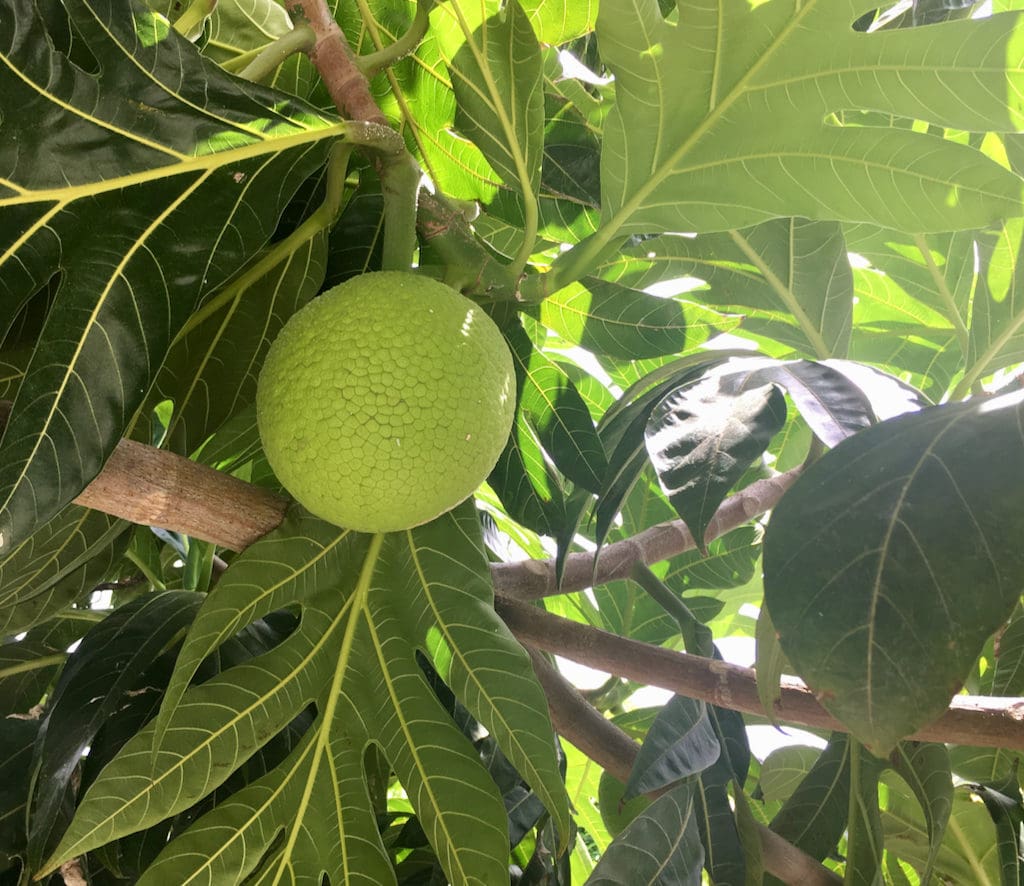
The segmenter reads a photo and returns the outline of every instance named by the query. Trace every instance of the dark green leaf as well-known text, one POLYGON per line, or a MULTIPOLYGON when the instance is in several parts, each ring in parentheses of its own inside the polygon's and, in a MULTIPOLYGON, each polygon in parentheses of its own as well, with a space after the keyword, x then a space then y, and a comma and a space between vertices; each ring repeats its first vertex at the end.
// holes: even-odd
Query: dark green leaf
POLYGON ((772 830, 818 860, 822 860, 834 851, 846 827, 849 802, 849 741, 845 734, 833 734, 829 744, 771 822, 772 830))
POLYGON ((981 799, 995 824, 1002 886, 1017 886, 1021 882, 1024 851, 1021 840, 1024 833, 1024 805, 1016 778, 1009 782, 999 786, 977 785, 972 788, 981 799))
POLYGON ((742 789, 735 789, 734 796, 736 824, 744 854, 744 861, 747 877, 747 884, 763 885, 765 875, 764 850, 760 828, 761 824, 747 795, 742 789))
MULTIPOLYGON (((722 753, 718 761, 727 766, 733 780, 738 785, 745 785, 752 759, 744 717, 739 712, 718 706, 709 706, 708 711, 722 748, 722 753)), ((713 651, 713 657, 720 661, 724 659, 716 646, 713 651)))
POLYGON ((383 200, 378 183, 375 178, 372 185, 360 183, 359 187, 347 202, 341 216, 329 234, 325 286, 335 286, 357 275, 380 269, 382 260, 383 230, 383 200))
POLYGON ((875 367, 847 360, 830 359, 822 363, 843 374, 861 390, 867 399, 877 419, 883 421, 901 414, 916 411, 933 404, 921 391, 908 383, 875 367))
POLYGON ((702 772, 717 760, 720 752, 719 742, 708 716, 704 702, 676 695, 660 711, 646 737, 631 771, 624 795, 625 799, 657 790, 689 776, 702 772))
POLYGON ((95 735, 115 713, 124 695, 137 688, 140 677, 151 663, 182 635, 195 616, 202 598, 197 594, 181 591, 170 591, 141 597, 119 608, 88 633, 65 665, 48 705, 35 749, 34 764, 46 776, 39 781, 35 791, 28 857, 34 870, 55 847, 57 836, 53 829, 60 821, 59 811, 75 769, 95 735))
MULTIPOLYGON (((16 395, 26 368, 31 357, 31 348, 25 347, 16 350, 12 349, 5 349, 0 352, 0 400, 13 400, 16 395)), ((6 415, 3 422, 6 424, 6 415)))
POLYGON ((605 851, 587 882, 587 886, 620 886, 625 883, 658 886, 697 886, 701 883, 704 854, 697 828, 694 799, 694 785, 690 782, 684 782, 659 798, 636 817, 605 851))
POLYGON ((535 347, 520 327, 505 330, 512 350, 519 387, 519 410, 536 433, 539 441, 557 468, 573 482, 594 492, 599 491, 606 469, 605 453, 586 406, 569 378, 558 366, 535 347))
POLYGON ((810 468, 776 507, 765 540, 765 599, 788 659, 819 695, 823 704, 875 753, 888 753, 898 740, 939 715, 962 684, 988 636, 1007 619, 1018 600, 1024 577, 1024 551, 1014 542, 1024 527, 1024 430, 1024 393, 936 407, 881 423, 841 443, 810 468))
POLYGON ((998 696, 1018 696, 1024 693, 1024 616, 1020 614, 1013 618, 999 637, 995 658, 995 669, 992 679, 990 694, 998 696))
POLYGON ((85 73, 55 48, 33 3, 19 0, 0 9, 0 91, 5 137, 0 143, 0 165, 5 169, 0 198, 6 220, 0 253, 0 305, 13 315, 59 268, 63 273, 56 298, 20 388, 0 456, 0 551, 4 555, 74 498, 102 466, 146 393, 171 341, 202 295, 226 281, 269 237, 289 194, 324 160, 331 141, 343 135, 345 127, 300 102, 230 77, 204 58, 157 14, 122 0, 68 6, 72 30, 103 63, 97 75, 85 73))
POLYGON ((65 658, 64 650, 56 647, 42 638, 26 637, 20 641, 6 643, 0 646, 0 719, 13 715, 26 715, 43 700, 43 695, 65 658))
POLYGON ((870 402, 861 389, 840 372, 823 363, 804 360, 782 362, 753 359, 747 360, 732 360, 723 369, 722 384, 739 391, 751 390, 769 382, 773 382, 784 387, 804 419, 818 438, 828 446, 834 446, 844 439, 874 423, 875 416, 870 402), (729 371, 734 364, 740 371, 734 374, 729 371))
POLYGON ((617 402, 607 409, 597 429, 604 450, 608 455, 608 466, 601 489, 596 510, 596 543, 600 548, 615 518, 648 461, 645 432, 651 412, 663 397, 676 388, 695 381, 706 371, 714 367, 727 357, 709 359, 703 352, 673 361, 651 372, 624 392, 617 402))
POLYGON ((196 460, 221 470, 236 471, 240 466, 263 456, 256 418, 255 401, 239 411, 227 421, 205 442, 196 455, 196 460))
POLYGON ((128 524, 102 513, 73 505, 66 508, 0 559, 0 635, 18 633, 44 621, 70 604, 104 578, 111 567, 120 557, 128 540, 128 524))
POLYGON ((541 535, 557 536, 567 523, 567 503, 562 479, 546 458, 537 434, 524 410, 519 409, 516 414, 511 434, 502 453, 488 479, 489 484, 494 488, 509 516, 524 526, 541 535))
POLYGON ((215 430, 255 400, 256 383, 267 349, 286 321, 316 294, 324 277, 325 237, 321 232, 281 255, 278 263, 255 281, 244 277, 220 290, 215 298, 221 306, 172 345, 154 385, 148 404, 154 406, 166 398, 174 403, 164 445, 179 453, 191 455, 215 430))
POLYGON ((921 882, 926 883, 932 871, 945 834, 953 804, 953 786, 949 751, 942 743, 902 742, 897 748, 891 760, 894 769, 907 782, 918 801, 924 814, 930 848, 927 864, 921 882))
POLYGON ((746 860, 727 788, 734 785, 733 773, 728 761, 728 754, 723 754, 710 768, 703 771, 698 777, 699 792, 694 801, 697 812, 698 827, 706 855, 705 864, 712 881, 718 886, 746 886, 746 860))
POLYGON ((706 555, 702 555, 697 551, 689 551, 673 558, 665 578, 668 585, 688 589, 725 590, 742 586, 751 580, 755 573, 760 552, 760 536, 756 527, 746 526, 732 531, 710 543, 706 555))
POLYGON ((28 797, 32 772, 31 763, 33 747, 39 728, 39 720, 6 718, 0 729, 0 872, 15 858, 23 857, 27 845, 26 820, 28 797))
POLYGON ((859 759, 851 760, 851 780, 856 790, 847 825, 847 850, 845 882, 856 886, 883 886, 881 871, 883 856, 882 825, 879 806, 878 789, 879 776, 882 766, 879 760, 855 743, 851 743, 850 755, 857 754, 859 759))

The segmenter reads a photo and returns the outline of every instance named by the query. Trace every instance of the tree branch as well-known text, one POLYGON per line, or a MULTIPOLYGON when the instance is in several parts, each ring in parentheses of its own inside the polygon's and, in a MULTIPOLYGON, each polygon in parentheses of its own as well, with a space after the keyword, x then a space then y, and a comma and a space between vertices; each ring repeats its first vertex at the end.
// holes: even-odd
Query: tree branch
MULTIPOLYGON (((590 553, 576 553, 568 555, 561 587, 556 584, 554 559, 492 564, 491 568, 496 592, 516 599, 529 600, 577 590, 628 577, 635 564, 651 565, 697 547, 694 538, 681 520, 655 525, 630 538, 607 545, 601 551, 596 570, 590 553)), ((796 468, 775 477, 757 481, 724 501, 707 527, 706 541, 710 542, 771 509, 798 477, 801 469, 796 468)))
MULTIPOLYGON (((756 674, 752 669, 658 647, 625 638, 554 615, 532 605, 499 597, 494 605, 498 613, 521 643, 561 656, 596 669, 744 713, 765 716, 757 691, 756 674)), ((946 713, 908 739, 1024 750, 1024 699, 969 696, 955 696, 946 713)), ((776 720, 832 731, 849 731, 819 704, 812 692, 797 680, 786 679, 774 708, 776 720)))
MULTIPOLYGON (((280 524, 289 503, 285 498, 178 455, 123 439, 99 475, 74 502, 144 525, 160 526, 239 551, 280 524)), ((526 599, 555 593, 551 561, 528 561, 490 566, 497 593, 495 608, 522 642, 614 674, 755 715, 763 715, 752 670, 654 647, 557 617, 514 599, 521 594, 526 599)), ((1024 750, 1024 699, 957 696, 945 715, 912 737, 925 740, 1024 750)), ((694 547, 693 539, 679 523, 657 525, 631 539, 609 545, 601 557, 595 583, 625 576, 640 557, 650 564, 694 547)), ((709 529, 709 539, 741 524, 774 504, 796 477, 792 471, 770 480, 759 481, 723 502, 709 529)), ((778 720, 834 730, 844 730, 801 684, 788 683, 775 709, 778 720)), ((591 554, 570 554, 571 575, 561 591, 577 590, 592 584, 591 554)), ((9 401, 0 401, 0 436, 11 405, 9 401)))
POLYGON ((305 21, 316 35, 316 41, 307 54, 316 68, 337 108, 348 118, 387 125, 387 121, 370 92, 368 81, 357 63, 355 55, 346 37, 323 0, 294 0, 286 5, 296 22, 305 21))
MULTIPOLYGON (((623 731, 587 702, 577 690, 536 650, 529 649, 534 670, 547 697, 555 730, 592 760, 623 782, 627 782, 640 747, 623 731)), ((836 874, 759 822, 758 827, 765 870, 788 884, 796 886, 834 886, 843 882, 836 874)))
POLYGON ((212 542, 234 550, 242 550, 281 522, 289 502, 273 493, 185 458, 130 440, 121 440, 100 474, 74 502, 79 505, 96 509, 140 524, 158 526, 212 542))
MULTIPOLYGON (((287 499, 184 457, 130 440, 122 440, 100 473, 74 502, 136 523, 171 529, 239 552, 279 525, 289 504, 287 499)), ((555 587, 553 560, 537 560, 490 564, 496 592, 506 597, 527 600, 578 590, 628 576, 635 563, 649 565, 696 548, 692 536, 680 520, 654 526, 633 537, 605 546, 595 572, 592 555, 585 552, 569 554, 562 588, 555 587)), ((712 540, 772 508, 797 477, 797 469, 776 477, 756 482, 725 500, 709 525, 706 539, 712 540)), ((10 401, 0 401, 0 436, 11 407, 10 401)))

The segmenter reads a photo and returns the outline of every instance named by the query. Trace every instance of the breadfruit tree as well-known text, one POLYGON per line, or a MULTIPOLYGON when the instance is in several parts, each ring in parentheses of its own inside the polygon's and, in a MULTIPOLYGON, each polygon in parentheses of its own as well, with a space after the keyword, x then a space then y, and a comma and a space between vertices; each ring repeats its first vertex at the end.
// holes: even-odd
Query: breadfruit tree
POLYGON ((1024 0, 905 0, 887 8, 853 0, 119 0, 0 0, 0 884, 553 884, 1018 883, 1022 875, 1024 627, 1024 0), (290 319, 326 291, 366 292, 368 279, 407 281, 367 319, 278 349, 272 397, 256 399, 267 351, 290 319), (509 383, 453 373, 449 350, 410 356, 440 337, 429 300, 440 291, 497 331, 487 340, 509 383), (438 429, 406 447, 452 495, 416 508, 422 474, 400 482, 398 415, 438 429), (356 432, 337 417, 351 396, 371 402, 358 419, 386 442, 347 462, 356 432), (479 474, 463 471, 458 450, 483 427, 500 435, 479 474), (296 481, 268 451, 316 443, 296 481), (352 396, 333 354, 372 377, 352 396), (313 364, 292 391, 279 377, 292 361, 313 364), (359 491, 354 512, 309 504, 359 491), (324 520, 347 512, 367 532, 324 520), (600 672, 589 684, 573 662, 600 672))

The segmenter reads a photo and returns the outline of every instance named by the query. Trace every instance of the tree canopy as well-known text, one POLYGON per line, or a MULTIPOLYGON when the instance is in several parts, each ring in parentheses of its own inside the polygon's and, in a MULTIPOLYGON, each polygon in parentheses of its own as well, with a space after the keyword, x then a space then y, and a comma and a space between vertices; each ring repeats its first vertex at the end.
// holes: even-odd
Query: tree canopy
POLYGON ((1018 884, 1024 876, 1024 716, 1024 0, 905 0, 889 7, 837 0, 0 0, 0 886, 29 884, 515 884, 1018 884), (517 391, 512 431, 484 486, 447 514, 407 530, 368 535, 328 523, 294 503, 267 462, 257 426, 256 385, 267 350, 289 318, 328 288, 375 270, 408 271, 458 289, 496 322, 513 357, 517 391), (600 673, 587 685, 572 662, 600 673))

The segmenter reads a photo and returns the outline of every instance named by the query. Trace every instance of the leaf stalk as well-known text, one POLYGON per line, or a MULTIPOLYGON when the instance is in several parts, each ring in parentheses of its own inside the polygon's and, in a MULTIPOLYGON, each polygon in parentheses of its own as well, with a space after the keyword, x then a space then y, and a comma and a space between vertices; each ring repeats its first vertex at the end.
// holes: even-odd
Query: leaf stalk
POLYGON ((27 661, 8 666, 0 669, 0 679, 4 679, 19 674, 41 669, 55 665, 61 665, 67 658, 67 653, 56 653, 48 656, 44 656, 27 661))
POLYGON ((206 20, 216 8, 217 0, 194 0, 173 24, 174 30, 189 40, 195 39, 201 32, 206 20))
POLYGON ((270 78, 289 57, 298 52, 308 53, 315 44, 316 35, 308 25, 301 23, 294 28, 263 48, 247 66, 239 72, 238 76, 251 82, 262 83, 270 78))
POLYGON ((611 253, 616 252, 627 242, 625 238, 602 226, 598 231, 576 244, 556 259, 547 273, 527 277, 523 280, 519 290, 519 297, 521 301, 529 303, 539 302, 574 282, 591 273, 611 253))
POLYGON ((172 346, 241 295, 288 256, 292 254, 308 241, 334 224, 343 208, 344 183, 352 147, 350 142, 337 142, 332 146, 326 169, 326 195, 322 204, 287 237, 275 244, 229 284, 192 314, 179 331, 172 346))
MULTIPOLYGON (((391 44, 365 56, 357 57, 356 63, 367 79, 372 77, 414 52, 425 35, 429 26, 429 14, 434 5, 434 0, 419 0, 413 20, 407 31, 391 44)), ((365 21, 369 10, 364 8, 366 3, 360 3, 360 11, 365 21)))

